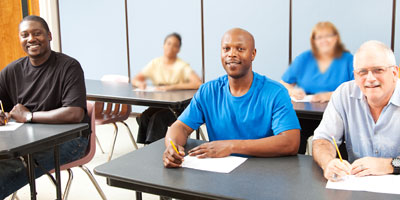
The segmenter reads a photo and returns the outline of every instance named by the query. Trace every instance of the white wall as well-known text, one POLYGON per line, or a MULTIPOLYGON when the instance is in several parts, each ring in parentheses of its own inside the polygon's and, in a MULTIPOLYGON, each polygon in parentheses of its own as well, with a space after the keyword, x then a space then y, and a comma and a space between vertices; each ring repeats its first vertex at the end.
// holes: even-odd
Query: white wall
POLYGON ((263 1, 265 0, 217 0, 204 0, 204 7, 205 44, 205 73, 206 81, 214 79, 222 75, 226 74, 221 63, 220 53, 221 47, 221 39, 224 33, 228 30, 235 27, 243 28, 253 34, 257 51, 256 57, 253 63, 253 71, 263 74, 275 80, 279 80, 287 66, 288 62, 289 14, 289 1, 275 0, 263 1))
MULTIPOLYGON (((220 59, 220 41, 224 32, 233 27, 242 27, 253 34, 256 41, 257 55, 253 65, 253 70, 278 81, 288 66, 289 42, 289 0, 204 0, 205 56, 205 73, 206 81, 214 79, 225 74, 220 59)), ((62 47, 64 52, 76 58, 81 62, 86 78, 97 79, 106 74, 115 74, 128 75, 126 51, 124 0, 61 0, 60 5, 60 20, 62 47)), ((128 0, 131 67, 132 77, 152 59, 162 55, 162 48, 164 37, 168 34, 175 31, 180 33, 183 38, 183 45, 179 56, 190 64, 201 77, 201 29, 200 0, 128 0)), ((390 46, 391 40, 391 32, 392 0, 293 0, 293 33, 292 58, 310 48, 309 37, 312 27, 319 21, 332 21, 338 28, 345 45, 353 54, 363 42, 373 39, 379 40, 390 46)), ((395 51, 398 62, 400 55, 400 6, 398 1, 397 6, 395 51)))
POLYGON ((362 43, 368 40, 378 40, 383 42, 390 47, 391 39, 392 7, 392 0, 350 0, 352 1, 344 0, 293 0, 293 38, 292 59, 305 50, 310 49, 310 38, 311 30, 316 23, 320 21, 330 21, 335 24, 339 31, 343 42, 348 50, 354 53, 362 43))
POLYGON ((163 55, 163 45, 165 37, 172 32, 178 32, 182 37, 182 46, 178 57, 189 63, 200 77, 202 68, 201 59, 201 19, 200 0, 149 0, 134 0, 128 2, 128 12, 131 64, 131 74, 132 78, 136 74, 154 58, 158 57, 163 55))
POLYGON ((99 79, 106 74, 118 74, 127 76, 128 70, 127 65, 125 27, 124 0, 66 0, 59 1, 62 48, 63 52, 75 58, 80 62, 85 73, 85 78, 92 79, 99 79))

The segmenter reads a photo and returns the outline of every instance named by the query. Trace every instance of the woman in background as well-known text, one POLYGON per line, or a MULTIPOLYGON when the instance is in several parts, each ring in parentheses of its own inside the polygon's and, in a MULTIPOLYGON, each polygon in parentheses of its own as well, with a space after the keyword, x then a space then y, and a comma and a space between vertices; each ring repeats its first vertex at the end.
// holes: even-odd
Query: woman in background
MULTIPOLYGON (((313 96, 311 100, 313 102, 328 102, 332 93, 338 86, 344 82, 349 81, 354 79, 353 70, 353 56, 345 48, 341 41, 339 33, 335 26, 330 22, 319 22, 313 27, 310 39, 311 45, 311 49, 304 52, 297 56, 282 77, 281 83, 287 88, 290 96, 299 100, 303 99, 305 95, 312 94, 313 96)), ((314 131, 319 124, 319 120, 299 119, 301 127, 301 140, 299 149, 299 153, 306 153, 307 139, 312 136, 314 131)))
POLYGON ((310 39, 311 45, 311 50, 308 50, 297 56, 282 77, 281 83, 288 89, 290 96, 299 100, 304 98, 308 94, 313 94, 312 102, 328 102, 332 93, 341 83, 354 79, 353 72, 353 55, 347 51, 341 41, 339 33, 335 26, 330 22, 319 22, 313 27, 310 39))
MULTIPOLYGON (((182 60, 177 56, 180 50, 182 43, 180 34, 172 33, 167 36, 164 41, 164 55, 160 57, 153 59, 140 73, 136 75, 132 81, 133 85, 141 89, 146 89, 146 79, 150 79, 157 90, 165 91, 169 90, 198 89, 202 83, 200 79, 188 64, 182 60)), ((165 137, 167 129, 176 119, 175 115, 168 109, 150 107, 142 113, 137 119, 139 126, 138 137, 137 142, 147 144, 165 137)), ((178 114, 183 111, 182 109, 178 114)))

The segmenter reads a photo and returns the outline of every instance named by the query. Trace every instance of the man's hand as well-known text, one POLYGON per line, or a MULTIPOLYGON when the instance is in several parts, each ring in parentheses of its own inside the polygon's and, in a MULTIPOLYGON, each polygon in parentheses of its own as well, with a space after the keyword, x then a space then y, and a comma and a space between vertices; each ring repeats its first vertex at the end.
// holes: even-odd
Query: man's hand
POLYGON ((294 89, 289 90, 289 94, 290 96, 296 98, 294 99, 300 100, 305 99, 303 98, 307 95, 306 94, 303 90, 298 88, 294 88, 294 89))
POLYGON ((0 111, 0 126, 6 125, 9 120, 10 116, 9 117, 9 113, 4 112, 0 111))
POLYGON ((229 156, 232 152, 232 142, 228 140, 223 140, 225 141, 216 141, 205 143, 202 144, 192 149, 188 152, 190 156, 196 156, 199 158, 205 158, 209 157, 213 158, 224 157, 229 156))
POLYGON ((324 177, 329 180, 332 181, 338 181, 342 179, 344 177, 351 174, 352 167, 349 162, 345 160, 344 159, 342 163, 339 159, 332 159, 327 165, 324 170, 324 177))
POLYGON ((311 102, 317 102, 324 103, 329 101, 332 93, 330 92, 324 92, 326 93, 321 93, 315 94, 311 100, 311 102))
POLYGON ((11 117, 15 119, 17 122, 24 123, 26 122, 26 117, 30 112, 26 107, 21 104, 16 104, 10 112, 11 117))
POLYGON ((173 168, 180 167, 182 166, 184 155, 185 157, 184 149, 183 147, 179 145, 175 145, 177 149, 179 152, 179 154, 177 154, 177 153, 172 146, 173 145, 168 145, 166 149, 163 154, 163 162, 164 166, 168 168, 173 168))
POLYGON ((365 158, 362 158, 358 159, 352 163, 352 169, 351 173, 354 175, 361 177, 361 176, 374 175, 380 175, 389 174, 393 172, 393 168, 391 164, 392 159, 388 158, 363 157, 365 158))

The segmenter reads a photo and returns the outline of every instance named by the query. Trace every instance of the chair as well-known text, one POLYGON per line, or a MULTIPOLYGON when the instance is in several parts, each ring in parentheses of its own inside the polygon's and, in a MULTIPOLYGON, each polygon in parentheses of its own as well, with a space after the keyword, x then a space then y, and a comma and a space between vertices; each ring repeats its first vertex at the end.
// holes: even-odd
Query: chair
MULTIPOLYGON (((112 157, 115 146, 116 139, 118 134, 118 126, 115 124, 118 122, 122 123, 127 129, 131 140, 135 149, 139 149, 136 143, 132 133, 128 125, 124 121, 130 116, 136 116, 140 115, 137 113, 131 114, 131 105, 125 104, 108 103, 100 102, 95 102, 95 121, 96 125, 113 124, 114 128, 114 135, 110 152, 108 157, 108 161, 110 161, 112 157)), ((116 75, 106 75, 101 78, 102 81, 125 82, 128 82, 128 77, 116 75)))
MULTIPOLYGON (((60 170, 67 170, 69 176, 64 193, 62 199, 65 200, 67 199, 72 181, 73 179, 73 174, 71 168, 76 167, 80 167, 88 176, 97 190, 99 194, 103 200, 106 200, 106 197, 96 180, 89 169, 85 166, 84 165, 91 161, 95 154, 96 148, 96 139, 95 141, 96 136, 95 129, 96 131, 95 124, 95 119, 93 109, 94 109, 93 104, 94 103, 88 102, 87 103, 87 110, 91 120, 91 127, 92 133, 91 133, 87 149, 86 155, 80 159, 77 160, 60 166, 60 170)), ((54 168, 53 170, 52 170, 48 173, 47 174, 53 183, 55 183, 54 179, 50 174, 55 172, 54 168)), ((14 192, 10 200, 19 199, 16 194, 18 192, 14 192)))
MULTIPOLYGON (((73 174, 71 168, 76 167, 78 167, 82 169, 88 176, 103 200, 106 200, 107 198, 89 169, 85 166, 83 165, 91 161, 95 154, 96 150, 96 140, 95 142, 96 135, 96 131, 94 114, 94 110, 93 103, 89 102, 87 102, 87 108, 89 117, 90 115, 91 121, 91 125, 92 133, 91 133, 89 141, 86 155, 80 159, 63 165, 60 168, 60 170, 67 170, 69 176, 63 196, 63 199, 66 200, 68 196, 70 188, 73 178, 73 174)), ((50 173, 54 173, 54 170, 51 170, 50 173)))

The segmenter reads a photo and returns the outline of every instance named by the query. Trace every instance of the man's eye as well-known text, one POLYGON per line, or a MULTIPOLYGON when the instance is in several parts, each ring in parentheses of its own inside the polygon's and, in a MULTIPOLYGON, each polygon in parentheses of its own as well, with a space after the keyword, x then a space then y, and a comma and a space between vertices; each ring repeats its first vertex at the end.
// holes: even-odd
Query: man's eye
POLYGON ((373 70, 375 74, 376 73, 383 73, 385 70, 382 68, 377 68, 373 70))
POLYGON ((224 47, 223 50, 225 51, 229 51, 231 49, 228 47, 224 47))
POLYGON ((239 51, 243 51, 245 49, 240 47, 238 49, 239 51))

